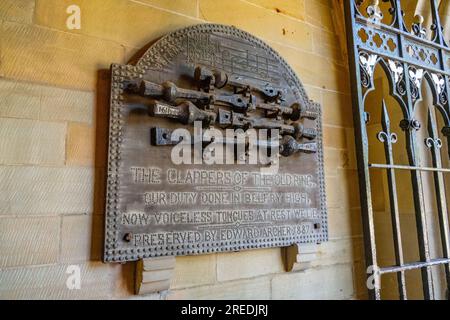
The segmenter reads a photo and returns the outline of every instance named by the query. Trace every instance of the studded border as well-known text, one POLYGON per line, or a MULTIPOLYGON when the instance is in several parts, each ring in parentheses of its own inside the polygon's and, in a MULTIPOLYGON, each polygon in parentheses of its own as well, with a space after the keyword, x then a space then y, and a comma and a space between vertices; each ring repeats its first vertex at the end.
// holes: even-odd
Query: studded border
POLYGON ((278 53, 264 42, 248 33, 234 27, 216 24, 200 24, 175 31, 162 38, 150 47, 135 65, 127 65, 111 64, 111 84, 110 109, 108 159, 108 165, 106 189, 106 205, 104 254, 103 261, 108 262, 124 262, 160 256, 206 254, 211 253, 253 249, 290 246, 294 243, 319 243, 328 241, 328 224, 326 202, 324 167, 322 123, 322 109, 320 105, 309 99, 303 85, 294 71, 278 53), (289 76, 294 82, 296 98, 301 100, 303 104, 316 111, 320 117, 316 120, 318 149, 317 156, 318 160, 317 173, 319 186, 320 212, 322 219, 320 232, 313 235, 267 239, 257 239, 238 241, 226 241, 211 243, 186 245, 177 245, 131 248, 121 248, 118 227, 120 216, 118 208, 119 170, 121 158, 121 150, 124 110, 123 99, 124 88, 123 81, 134 78, 142 78, 148 70, 157 66, 163 67, 167 60, 162 56, 168 47, 172 47, 187 36, 204 33, 217 33, 240 38, 267 51, 287 71, 289 76))

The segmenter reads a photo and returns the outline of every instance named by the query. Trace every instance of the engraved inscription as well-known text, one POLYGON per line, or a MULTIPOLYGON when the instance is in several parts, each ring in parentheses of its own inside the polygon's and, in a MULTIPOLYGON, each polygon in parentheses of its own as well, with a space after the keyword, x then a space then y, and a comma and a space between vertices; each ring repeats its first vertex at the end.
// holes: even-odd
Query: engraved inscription
POLYGON ((160 177, 161 173, 161 169, 159 168, 151 168, 135 167, 131 167, 130 169, 132 173, 133 178, 132 179, 133 183, 138 184, 160 184, 161 182, 160 177))
POLYGON ((301 174, 283 173, 267 175, 258 172, 192 169, 182 170, 170 167, 164 170, 158 167, 141 168, 136 166, 131 168, 134 184, 142 184, 153 185, 152 191, 142 192, 142 211, 131 210, 122 213, 121 224, 128 227, 152 227, 159 232, 134 233, 131 244, 136 247, 204 243, 221 241, 258 240, 268 240, 279 237, 289 237, 313 234, 317 231, 314 226, 320 224, 320 210, 313 206, 314 195, 317 191, 317 182, 312 174, 301 174), (211 208, 229 206, 236 208, 249 205, 249 209, 229 209, 197 210, 193 208, 211 208), (171 186, 180 187, 189 186, 192 191, 169 191, 171 186), (180 225, 189 230, 168 231, 160 232, 161 228, 168 230, 173 229, 180 225), (276 187, 280 191, 270 191, 276 187), (181 207, 187 210, 175 210, 181 207))
POLYGON ((189 36, 186 41, 187 61, 193 64, 203 64, 207 66, 223 70, 232 74, 236 74, 264 82, 268 82, 280 83, 280 75, 277 61, 266 56, 262 56, 254 53, 254 50, 239 48, 230 44, 224 44, 216 34, 214 41, 210 35, 197 35, 195 36, 189 36))

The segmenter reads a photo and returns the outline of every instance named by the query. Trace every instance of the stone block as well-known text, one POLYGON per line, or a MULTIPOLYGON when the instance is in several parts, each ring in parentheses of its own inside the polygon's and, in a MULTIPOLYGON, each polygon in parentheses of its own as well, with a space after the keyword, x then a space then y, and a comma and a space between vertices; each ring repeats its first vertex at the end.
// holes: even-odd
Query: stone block
POLYGON ((0 120, 0 135, 2 138, 0 141, 0 164, 41 165, 63 165, 65 156, 65 147, 66 125, 62 123, 44 122, 22 119, 4 118, 0 120))
MULTIPOLYGON (((32 25, 27 25, 5 21, 0 26, 0 56, 2 63, 0 67, 0 76, 20 80, 50 84, 64 87, 88 90, 95 90, 97 81, 97 74, 99 69, 108 69, 111 63, 123 63, 125 51, 118 43, 93 37, 86 37, 70 33, 53 30, 49 28, 32 25)), ((65 16, 57 11, 54 7, 54 13, 59 16, 65 16)), ((103 21, 97 17, 97 22, 103 21)), ((47 1, 50 5, 53 1, 47 1)))
POLYGON ((95 99, 93 92, 89 91, 70 90, 68 89, 45 86, 42 86, 41 97, 41 108, 40 119, 50 121, 67 121, 90 124, 93 124, 95 99))
POLYGON ((325 125, 339 126, 353 128, 353 114, 351 98, 350 94, 344 94, 331 91, 325 90, 322 92, 323 100, 323 121, 325 125))
POLYGON ((63 263, 88 261, 92 260, 97 261, 101 260, 103 245, 103 217, 98 215, 71 215, 62 217, 61 250, 60 258, 63 263))
POLYGON ((170 291, 167 298, 170 300, 269 300, 271 296, 270 285, 270 278, 266 277, 260 277, 249 280, 232 281, 214 285, 212 286, 200 286, 186 289, 170 291))
POLYGON ((84 299, 108 299, 112 298, 115 287, 115 283, 114 279, 120 277, 121 265, 107 265, 100 263, 86 263, 86 264, 73 265, 80 268, 80 289, 69 289, 66 283, 73 284, 68 277, 75 275, 75 272, 69 273, 72 269, 68 269, 69 265, 59 265, 12 269, 3 270, 0 273, 0 299, 16 300, 35 299, 75 300, 84 299))
POLYGON ((90 125, 93 121, 94 97, 93 92, 65 89, 25 82, 0 78, 0 98, 2 102, 0 106, 0 117, 15 118, 22 118, 49 121, 68 121, 86 123, 90 125))
POLYGON ((298 273, 291 273, 283 275, 278 275, 273 278, 272 283, 272 299, 278 300, 327 299, 333 299, 338 300, 347 299, 353 296, 354 292, 352 278, 352 265, 336 265, 334 266, 310 269, 306 271, 298 273))
POLYGON ((148 4, 155 7, 160 8, 167 10, 176 12, 181 14, 186 15, 193 17, 198 17, 198 7, 197 9, 198 0, 169 0, 171 1, 163 0, 139 0, 139 2, 144 4, 148 4))
POLYGON ((0 268, 21 266, 47 264, 58 262, 60 237, 60 217, 40 217, 38 218, 0 218, 0 268))
POLYGON ((330 126, 325 125, 323 129, 324 141, 324 146, 327 148, 343 149, 347 149, 347 144, 348 146, 347 140, 346 133, 345 129, 340 127, 330 126))
POLYGON ((41 104, 41 87, 33 84, 0 78, 0 117, 24 118, 33 119, 39 119, 41 104))
POLYGON ((235 26, 251 33, 263 39, 285 44, 297 48, 308 51, 312 51, 312 31, 310 25, 306 24, 301 21, 293 19, 288 19, 274 11, 270 11, 260 7, 238 0, 221 1, 209 0, 200 0, 200 18, 210 22, 226 24, 235 26))
POLYGON ((258 6, 260 6, 277 13, 281 15, 286 15, 296 19, 304 21, 306 16, 305 9, 305 0, 285 0, 281 1, 263 0, 247 0, 247 2, 250 2, 258 6))
POLYGON ((175 268, 176 263, 176 259, 172 257, 163 257, 161 258, 143 259, 142 264, 143 271, 149 271, 164 270, 171 269, 175 268))
POLYGON ((171 289, 175 289, 206 285, 214 283, 216 280, 216 261, 217 257, 214 253, 213 255, 190 256, 180 257, 176 258, 175 274, 171 285, 171 289))
POLYGON ((334 31, 333 24, 333 20, 331 6, 330 8, 331 3, 328 1, 305 0, 306 21, 312 24, 317 27, 321 28, 328 31, 334 31))
MULTIPOLYGON (((66 24, 68 16, 65 12, 67 7, 73 4, 73 0, 37 0, 36 7, 35 22, 39 25, 50 28, 55 29, 72 34, 85 35, 93 38, 106 39, 125 46, 141 48, 163 36, 170 32, 199 22, 196 18, 192 18, 182 15, 169 12, 165 10, 161 10, 137 1, 119 0, 110 0, 106 2, 101 0, 82 1, 79 5, 81 12, 81 29, 77 30, 68 30, 66 24)), ((153 3, 159 2, 162 7, 170 7, 175 8, 171 1, 154 1, 153 3)), ((189 10, 197 10, 198 7, 190 5, 189 10)), ((176 10, 187 10, 180 7, 176 10)), ((148 4, 152 1, 147 1, 148 4)))
POLYGON ((338 169, 336 177, 331 175, 326 177, 327 206, 329 209, 346 208, 360 208, 359 195, 358 173, 356 170, 352 170, 338 169))
POLYGON ((0 215, 44 215, 69 214, 92 213, 93 207, 93 195, 94 173, 92 168, 46 167, 0 166, 0 215))
POLYGON ((157 258, 153 258, 140 260, 136 265, 136 272, 135 279, 136 277, 135 288, 136 294, 143 295, 150 294, 163 291, 167 291, 170 287, 171 280, 174 273, 175 261, 175 257, 161 257, 157 258))
POLYGON ((284 271, 281 249, 277 248, 273 249, 269 249, 248 251, 233 253, 218 254, 217 258, 217 280, 221 282, 258 276, 282 272, 284 271), (237 269, 236 266, 240 266, 237 269))
POLYGON ((267 42, 284 58, 285 58, 290 65, 300 78, 303 83, 307 85, 317 87, 326 90, 330 90, 346 94, 350 94, 350 87, 348 73, 348 69, 344 66, 336 63, 331 60, 310 51, 307 51, 290 46, 275 40, 271 41, 267 42))
POLYGON ((68 127, 67 142, 66 160, 66 164, 76 166, 76 165, 85 166, 95 166, 95 128, 91 126, 83 124, 73 123, 69 123, 68 127))
POLYGON ((0 19, 24 23, 32 23, 34 9, 35 7, 35 0, 2 0, 0 3, 0 19))

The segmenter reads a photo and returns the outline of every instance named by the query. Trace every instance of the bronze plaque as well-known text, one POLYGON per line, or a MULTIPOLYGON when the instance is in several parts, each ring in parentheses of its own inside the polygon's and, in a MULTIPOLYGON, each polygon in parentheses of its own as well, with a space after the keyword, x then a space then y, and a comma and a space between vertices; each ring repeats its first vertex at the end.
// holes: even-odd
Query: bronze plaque
POLYGON ((233 27, 219 25, 201 24, 171 33, 153 44, 136 63, 128 65, 112 65, 105 240, 104 260, 118 262, 132 261, 144 258, 174 255, 190 255, 261 248, 290 246, 295 243, 322 243, 328 238, 324 180, 321 114, 321 106, 309 100, 301 83, 293 71, 279 55, 265 43, 249 34, 233 27), (265 150, 264 157, 259 150, 265 150))

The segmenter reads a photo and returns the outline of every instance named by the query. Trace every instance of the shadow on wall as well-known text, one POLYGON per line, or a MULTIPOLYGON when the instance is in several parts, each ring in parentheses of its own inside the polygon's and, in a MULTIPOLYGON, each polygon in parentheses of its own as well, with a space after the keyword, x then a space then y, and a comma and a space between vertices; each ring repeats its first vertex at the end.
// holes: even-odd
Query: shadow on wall
MULTIPOLYGON (((102 261, 103 257, 105 214, 106 184, 108 153, 108 141, 109 121, 110 99, 110 92, 111 82, 109 69, 102 69, 97 71, 96 98, 95 123, 96 124, 95 141, 95 170, 94 193, 94 213, 92 217, 91 244, 91 248, 90 261, 102 261)), ((130 295, 134 295, 134 273, 135 263, 127 263, 122 266, 123 279, 126 284, 126 289, 130 295)), ((131 55, 128 64, 135 64, 138 60, 158 39, 157 39, 131 55)))
MULTIPOLYGON (((109 117, 110 77, 110 71, 104 69, 97 72, 96 101, 96 108, 95 157, 95 171, 94 194, 94 210, 92 226, 91 247, 91 252, 90 257, 91 261, 102 261, 103 253, 105 214, 106 172, 107 172, 108 144, 109 117)), ((122 276, 129 294, 132 295, 134 291, 134 263, 130 263, 122 265, 122 276)))

